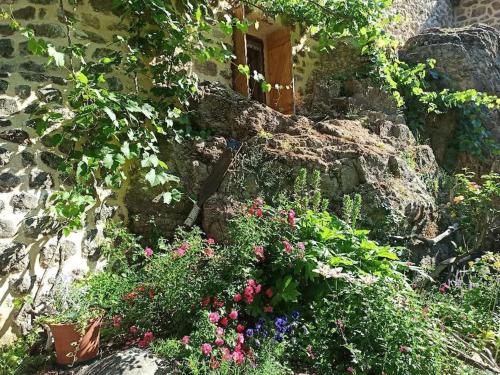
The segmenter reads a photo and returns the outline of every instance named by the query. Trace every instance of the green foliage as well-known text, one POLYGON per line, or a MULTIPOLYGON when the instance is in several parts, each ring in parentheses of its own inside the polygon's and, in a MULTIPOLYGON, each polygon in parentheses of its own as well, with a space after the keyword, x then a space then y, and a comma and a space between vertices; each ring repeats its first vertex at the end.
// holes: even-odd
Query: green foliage
POLYGON ((344 195, 343 200, 343 217, 344 221, 354 229, 356 228, 356 224, 360 216, 362 203, 362 198, 360 194, 355 194, 354 199, 353 199, 348 195, 344 195))
POLYGON ((30 332, 27 336, 20 338, 10 345, 5 345, 0 348, 0 375, 14 375, 33 374, 40 365, 44 362, 45 358, 31 355, 30 350, 37 340, 37 332, 30 332))
POLYGON ((467 172, 455 176, 455 185, 452 189, 453 198, 449 204, 452 220, 458 221, 463 234, 464 250, 470 251, 481 250, 488 250, 483 248, 498 232, 500 212, 500 175, 496 173, 491 173, 481 177, 481 183, 474 182, 475 173, 467 172))

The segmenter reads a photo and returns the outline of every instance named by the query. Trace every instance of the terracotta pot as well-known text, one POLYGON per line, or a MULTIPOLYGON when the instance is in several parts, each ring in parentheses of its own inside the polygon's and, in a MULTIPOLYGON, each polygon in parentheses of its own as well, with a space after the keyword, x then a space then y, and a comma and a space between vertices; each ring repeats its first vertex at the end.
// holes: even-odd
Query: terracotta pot
POLYGON ((101 319, 97 319, 89 323, 82 335, 75 324, 49 324, 54 340, 56 355, 56 363, 63 365, 72 365, 81 362, 87 361, 96 357, 98 353, 99 349, 101 319))

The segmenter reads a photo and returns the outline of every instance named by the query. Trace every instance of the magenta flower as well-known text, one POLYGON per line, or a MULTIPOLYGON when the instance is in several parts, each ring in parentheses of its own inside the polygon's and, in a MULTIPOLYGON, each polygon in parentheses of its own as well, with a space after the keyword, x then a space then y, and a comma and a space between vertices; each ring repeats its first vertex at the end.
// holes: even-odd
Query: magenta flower
POLYGON ((221 338, 215 338, 217 339, 213 342, 218 346, 220 346, 224 345, 224 340, 221 338))
POLYGON ((190 337, 186 335, 187 336, 183 336, 181 340, 181 341, 186 347, 189 343, 190 337))
POLYGON ((287 241, 285 240, 281 242, 283 243, 285 252, 287 252, 289 254, 291 253, 293 248, 292 249, 292 245, 287 241))
POLYGON ((184 243, 177 249, 177 254, 182 257, 189 248, 189 243, 184 243))
POLYGON ((240 302, 242 299, 242 297, 240 293, 236 293, 233 297, 233 301, 238 302, 240 302))
POLYGON ((150 247, 146 247, 144 250, 144 253, 147 258, 149 258, 153 255, 153 251, 150 247))
POLYGON ((219 320, 220 316, 219 316, 218 312, 211 312, 209 315, 209 319, 211 323, 216 324, 219 320))
POLYGON ((352 373, 354 372, 354 368, 350 367, 349 366, 346 370, 347 372, 352 373))
POLYGON ((208 356, 209 356, 212 351, 212 346, 210 344, 206 343, 205 343, 201 345, 201 350, 203 355, 208 356))
POLYGON ((229 314, 229 318, 233 319, 231 320, 236 320, 238 317, 238 312, 236 310, 232 310, 229 314))
POLYGON ((239 365, 240 365, 244 362, 245 358, 243 353, 240 351, 235 351, 232 356, 235 363, 239 365))
POLYGON ((288 213, 288 222, 291 227, 294 227, 295 225, 295 214, 294 210, 290 209, 288 213))

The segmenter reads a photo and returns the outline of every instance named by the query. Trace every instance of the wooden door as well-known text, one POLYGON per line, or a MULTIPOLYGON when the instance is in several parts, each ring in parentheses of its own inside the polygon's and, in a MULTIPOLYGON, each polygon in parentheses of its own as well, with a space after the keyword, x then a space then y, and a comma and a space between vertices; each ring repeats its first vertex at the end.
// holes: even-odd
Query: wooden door
POLYGON ((267 81, 271 84, 272 88, 268 95, 268 105, 274 109, 285 114, 294 114, 294 94, 292 64, 292 55, 291 34, 289 28, 284 28, 274 32, 267 36, 266 40, 267 58, 267 81), (283 86, 279 89, 274 88, 276 84, 283 86))
MULTIPOLYGON (((246 35, 234 26, 233 31, 233 51, 236 57, 232 66, 233 89, 246 97, 250 96, 249 95, 249 86, 247 77, 238 71, 238 65, 247 65, 247 48, 246 35)), ((245 16, 244 6, 240 6, 233 9, 234 16, 239 19, 243 20, 245 16)))

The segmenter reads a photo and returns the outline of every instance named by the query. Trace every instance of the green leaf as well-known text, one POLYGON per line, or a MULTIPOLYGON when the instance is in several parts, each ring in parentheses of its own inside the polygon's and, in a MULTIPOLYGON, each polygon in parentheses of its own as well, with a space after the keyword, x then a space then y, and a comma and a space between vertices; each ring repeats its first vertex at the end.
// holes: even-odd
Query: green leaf
POLYGON ((80 72, 75 73, 75 79, 79 82, 85 85, 87 85, 89 81, 86 75, 80 71, 80 72))
POLYGON ((112 154, 106 154, 102 162, 104 167, 108 169, 111 169, 114 163, 113 156, 112 154))
POLYGON ((384 258, 391 260, 397 260, 399 259, 397 255, 391 251, 390 252, 390 248, 386 247, 383 247, 376 252, 376 256, 384 258))
POLYGON ((150 184, 151 186, 155 186, 156 184, 156 172, 154 168, 153 168, 146 174, 145 178, 150 184))
POLYGON ((241 74, 245 75, 248 80, 250 77, 250 67, 248 65, 244 65, 240 64, 238 66, 238 70, 241 74))
POLYGON ((261 82, 261 90, 265 93, 266 93, 270 92, 272 87, 271 84, 270 84, 266 82, 261 82))
POLYGON ((103 107, 103 110, 108 116, 114 124, 117 124, 116 116, 114 112, 108 107, 103 107))

